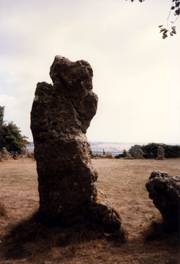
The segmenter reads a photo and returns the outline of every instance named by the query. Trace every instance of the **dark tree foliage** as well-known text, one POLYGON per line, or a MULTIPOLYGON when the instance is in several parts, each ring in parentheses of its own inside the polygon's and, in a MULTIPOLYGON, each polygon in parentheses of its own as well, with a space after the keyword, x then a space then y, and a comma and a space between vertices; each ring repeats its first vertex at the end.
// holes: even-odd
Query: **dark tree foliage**
POLYGON ((129 149, 128 153, 129 151, 129 154, 133 156, 133 154, 134 150, 142 148, 141 147, 141 145, 137 145, 137 144, 133 146, 129 149))
POLYGON ((4 114, 4 106, 0 106, 0 124, 4 123, 3 122, 4 114))
POLYGON ((141 148, 144 153, 145 153, 144 156, 146 158, 156 158, 157 156, 157 152, 158 146, 162 146, 163 148, 164 144, 148 143, 150 144, 145 145, 144 144, 141 148))
POLYGON ((20 130, 13 122, 5 123, 3 119, 4 117, 4 106, 0 106, 0 150, 4 147, 6 147, 8 151, 20 151, 22 147, 26 147, 25 146, 30 143, 26 140, 27 138, 26 136, 22 136, 20 130))
POLYGON ((1 150, 3 146, 2 143, 3 145, 2 140, 2 126, 4 115, 4 106, 0 106, 0 150, 1 150))
POLYGON ((168 158, 179 158, 180 156, 180 146, 176 145, 174 146, 168 145, 166 145, 164 146, 165 150, 165 157, 168 158))
POLYGON ((151 158, 156 158, 157 156, 157 152, 158 146, 160 146, 164 148, 165 153, 165 157, 168 158, 179 158, 180 156, 180 146, 176 145, 168 145, 160 143, 150 143, 146 145, 143 145, 141 148, 144 153, 144 157, 148 159, 151 158))
POLYGON ((123 150, 123 153, 121 154, 116 155, 115 158, 118 159, 126 157, 126 150, 123 150))
POLYGON ((125 157, 124 154, 119 154, 114 157, 116 159, 124 158, 125 157))
MULTIPOLYGON (((162 38, 164 39, 168 37, 168 33, 170 36, 174 36, 172 35, 176 34, 176 27, 174 26, 173 25, 179 17, 180 13, 180 0, 171 0, 171 6, 169 14, 167 20, 167 26, 165 27, 162 25, 159 26, 160 30, 160 33, 162 33, 162 38), (169 26, 169 20, 170 18, 171 12, 173 9, 175 19, 173 20, 175 21, 170 21, 171 22, 171 26, 169 26)), ((139 0, 140 3, 141 1, 141 3, 146 0, 139 0)), ((134 0, 131 0, 131 2, 134 2, 134 0)))
POLYGON ((27 143, 28 144, 30 143, 26 140, 27 138, 26 136, 22 136, 21 133, 20 129, 12 122, 8 123, 4 123, 0 124, 0 131, 2 139, 2 147, 6 147, 8 151, 20 151, 22 147, 25 147, 27 143))
POLYGON ((165 157, 168 158, 179 158, 180 156, 180 146, 176 145, 170 145, 159 143, 150 143, 146 145, 136 145, 132 146, 128 152, 133 156, 133 154, 134 150, 138 149, 142 149, 142 150, 145 154, 143 156, 148 159, 153 159, 157 157, 157 152, 158 146, 160 146, 164 148, 165 153, 165 157))

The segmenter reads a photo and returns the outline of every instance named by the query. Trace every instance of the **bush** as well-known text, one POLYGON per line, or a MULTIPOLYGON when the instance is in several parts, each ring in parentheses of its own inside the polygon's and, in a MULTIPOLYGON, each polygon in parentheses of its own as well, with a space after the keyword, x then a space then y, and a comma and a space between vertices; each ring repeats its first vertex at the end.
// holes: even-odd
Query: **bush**
POLYGON ((20 151, 22 147, 26 147, 27 143, 28 144, 30 143, 26 140, 27 138, 26 136, 22 136, 21 133, 20 129, 12 122, 8 123, 4 123, 4 122, 0 124, 0 128, 1 138, 2 144, 1 142, 2 147, 6 147, 6 148, 9 152, 14 151, 20 151))
POLYGON ((165 157, 168 158, 179 158, 180 156, 180 146, 176 145, 172 146, 173 145, 166 145, 164 146, 165 152, 165 157))
POLYGON ((27 144, 31 144, 26 140, 27 138, 26 136, 22 136, 21 133, 20 129, 12 122, 7 123, 3 121, 4 115, 4 106, 0 106, 0 152, 3 147, 5 147, 9 152, 14 151, 20 151, 22 147, 26 147, 27 144))
POLYGON ((141 147, 141 145, 135 145, 131 147, 128 152, 131 156, 134 156, 133 153, 136 149, 140 149, 141 147))
POLYGON ((118 159, 126 157, 126 150, 124 150, 122 154, 119 154, 114 157, 117 159, 118 159))
POLYGON ((124 155, 123 154, 119 154, 114 157, 117 159, 119 159, 124 157, 124 155))

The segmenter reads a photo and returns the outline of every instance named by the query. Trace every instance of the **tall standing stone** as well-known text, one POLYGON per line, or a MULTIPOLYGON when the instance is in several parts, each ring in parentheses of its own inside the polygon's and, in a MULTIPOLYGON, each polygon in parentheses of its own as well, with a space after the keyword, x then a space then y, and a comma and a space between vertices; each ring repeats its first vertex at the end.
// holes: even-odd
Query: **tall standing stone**
POLYGON ((93 71, 89 63, 83 60, 74 62, 60 56, 56 56, 50 70, 50 76, 53 82, 53 85, 43 82, 37 84, 34 100, 31 113, 31 127, 34 139, 35 148, 34 152, 37 163, 37 167, 39 187, 40 205, 39 211, 41 216, 47 221, 68 225, 75 223, 82 223, 87 220, 93 228, 109 232, 117 232, 121 225, 121 220, 117 211, 111 207, 109 201, 97 189, 95 184, 98 174, 91 162, 91 150, 85 134, 92 118, 96 114, 98 100, 97 95, 92 92, 92 83, 93 71))
POLYGON ((165 159, 165 152, 163 147, 159 146, 158 145, 157 151, 157 155, 156 159, 158 160, 162 160, 165 159))

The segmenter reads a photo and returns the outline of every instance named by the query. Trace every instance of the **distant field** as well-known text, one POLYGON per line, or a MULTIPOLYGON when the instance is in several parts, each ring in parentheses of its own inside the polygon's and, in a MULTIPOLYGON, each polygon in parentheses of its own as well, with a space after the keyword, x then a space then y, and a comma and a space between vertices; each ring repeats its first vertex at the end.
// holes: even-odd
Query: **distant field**
MULTIPOLYGON (((76 243, 64 243, 62 247, 62 235, 50 229, 44 231, 44 236, 29 241, 16 243, 12 242, 4 247, 6 253, 1 261, 1 254, 0 257, 0 263, 9 263, 13 264, 26 263, 46 263, 51 264, 65 263, 70 264, 106 263, 110 264, 133 263, 145 263, 178 264, 180 259, 179 247, 177 244, 177 236, 173 234, 164 236, 150 241, 145 241, 150 224, 154 221, 162 219, 159 211, 155 208, 146 191, 145 184, 153 170, 159 170, 168 172, 170 176, 180 174, 180 159, 152 160, 99 159, 93 159, 92 162, 99 174, 97 182, 97 187, 106 194, 112 205, 118 209, 122 218, 122 227, 128 234, 128 238, 126 244, 119 244, 103 239, 98 239, 76 243)), ((7 234, 12 225, 31 215, 34 211, 38 209, 38 203, 39 199, 36 166, 36 162, 31 159, 27 159, 15 160, 11 159, 0 163, 0 202, 4 204, 9 218, 0 218, 0 240, 3 240, 4 235, 7 234)))
POLYGON ((135 144, 131 143, 108 143, 104 142, 106 143, 93 143, 91 144, 91 148, 93 152, 93 154, 96 154, 96 151, 98 155, 99 152, 103 152, 103 150, 106 152, 110 152, 115 154, 115 153, 119 154, 119 153, 123 152, 124 148, 127 152, 131 147, 132 146, 136 144, 134 143, 135 144))
MULTIPOLYGON (((92 151, 93 151, 93 154, 100 153, 98 152, 102 153, 104 149, 105 152, 117 153, 118 154, 122 152, 123 152, 124 148, 127 152, 133 145, 138 144, 142 145, 144 144, 136 143, 117 143, 99 142, 90 142, 92 151)), ((27 145, 28 150, 31 152, 35 151, 34 150, 34 146, 32 143, 31 145, 27 145)))
POLYGON ((34 152, 34 144, 32 142, 30 145, 26 145, 27 148, 29 152, 34 152))

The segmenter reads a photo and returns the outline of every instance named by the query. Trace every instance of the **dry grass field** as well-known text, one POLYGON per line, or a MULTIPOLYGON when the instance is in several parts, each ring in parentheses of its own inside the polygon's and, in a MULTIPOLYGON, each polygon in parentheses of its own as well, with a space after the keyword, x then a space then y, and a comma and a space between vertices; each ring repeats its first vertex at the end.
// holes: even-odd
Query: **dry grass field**
POLYGON ((154 206, 152 202, 149 198, 145 186, 147 180, 153 170, 159 170, 168 172, 170 176, 180 174, 180 159, 153 160, 99 159, 93 159, 92 161, 99 174, 97 183, 97 187, 106 194, 108 198, 119 211, 122 218, 122 226, 125 236, 125 241, 120 237, 113 237, 106 234, 92 234, 92 232, 77 226, 68 230, 61 228, 48 228, 43 226, 32 217, 33 213, 37 211, 39 199, 36 166, 36 162, 31 159, 27 159, 15 160, 11 159, 0 163, 0 206, 4 206, 5 213, 0 215, 0 263, 12 264, 27 263, 50 264, 65 263, 72 264, 107 263, 111 264, 136 263, 159 263, 176 264, 180 263, 180 239, 178 233, 169 234, 162 230, 160 213, 154 206))

